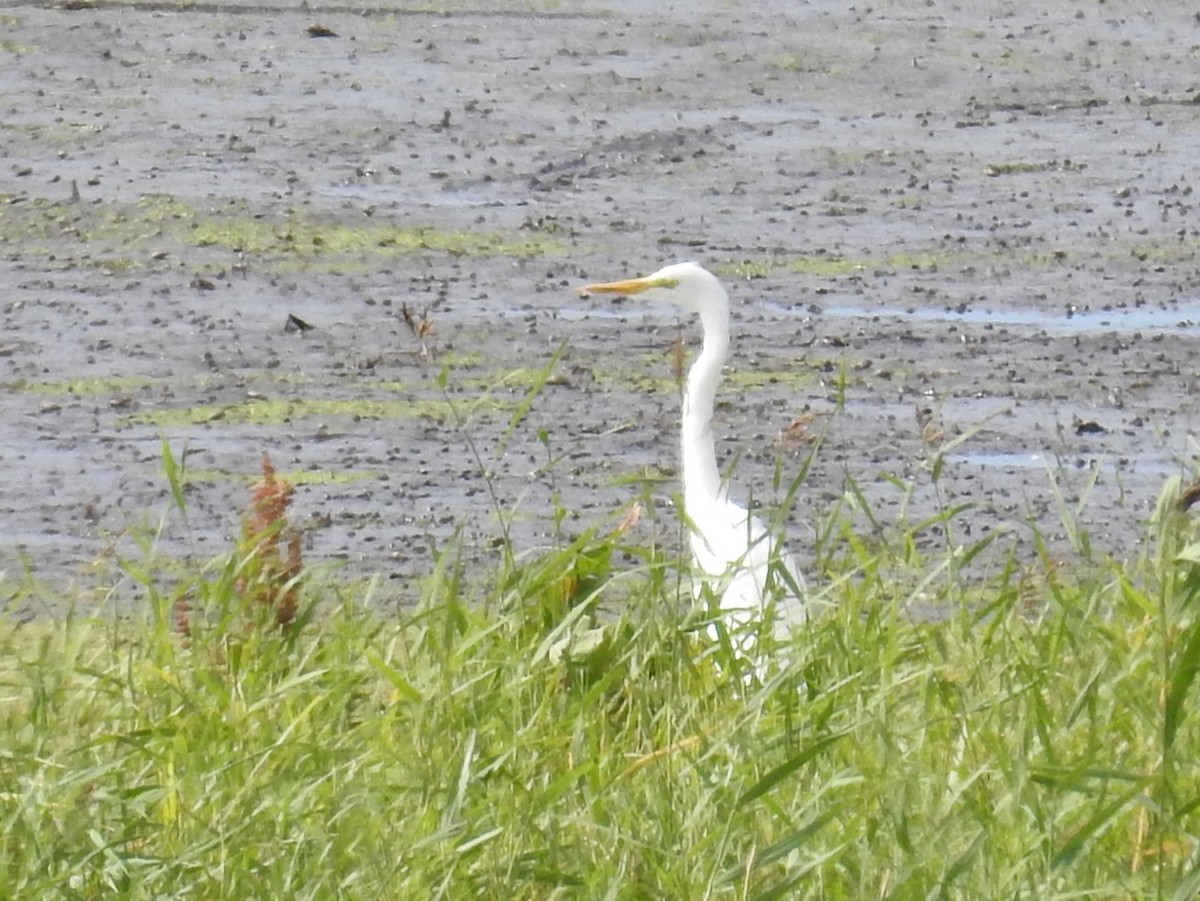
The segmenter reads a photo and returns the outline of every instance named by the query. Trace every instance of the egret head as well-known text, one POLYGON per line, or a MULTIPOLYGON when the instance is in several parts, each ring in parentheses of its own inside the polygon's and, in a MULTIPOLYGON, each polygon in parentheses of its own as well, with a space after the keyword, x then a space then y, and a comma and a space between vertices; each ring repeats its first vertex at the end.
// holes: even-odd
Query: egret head
POLYGON ((583 296, 594 293, 605 293, 626 296, 639 295, 648 299, 668 301, 690 312, 699 313, 724 312, 728 310, 728 297, 717 278, 695 262, 682 262, 665 267, 648 276, 613 282, 590 284, 577 289, 579 294, 583 296))

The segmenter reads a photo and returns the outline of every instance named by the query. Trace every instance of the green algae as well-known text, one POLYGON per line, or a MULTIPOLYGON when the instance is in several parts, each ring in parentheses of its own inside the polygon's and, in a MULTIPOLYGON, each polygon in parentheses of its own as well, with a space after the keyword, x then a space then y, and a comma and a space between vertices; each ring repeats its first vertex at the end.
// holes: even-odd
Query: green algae
POLYGON ((207 405, 146 411, 124 417, 122 425, 151 424, 164 428, 213 423, 274 425, 316 417, 347 417, 372 420, 431 418, 439 420, 451 415, 450 405, 443 401, 384 401, 359 399, 341 400, 299 399, 285 400, 251 399, 237 404, 207 405))
MULTIPOLYGON (((160 409, 141 412, 124 417, 118 422, 120 426, 152 424, 161 428, 168 428, 206 424, 239 424, 277 425, 303 419, 340 417, 356 420, 398 420, 429 419, 442 423, 452 416, 455 407, 449 400, 433 399, 378 400, 358 398, 338 400, 301 399, 250 399, 239 403, 160 409)), ((512 406, 500 400, 484 397, 482 402, 493 409, 502 410, 512 406)))
POLYGON ((25 255, 51 257, 69 266, 106 269, 124 274, 146 267, 173 243, 180 254, 188 248, 220 248, 261 257, 277 269, 346 271, 373 266, 378 260, 423 253, 463 256, 505 256, 527 258, 563 252, 564 244, 540 232, 522 232, 518 238, 505 233, 442 229, 429 225, 399 227, 376 222, 356 213, 344 219, 319 220, 289 211, 277 214, 252 210, 244 201, 234 198, 203 211, 169 194, 146 194, 133 203, 81 203, 8 194, 0 196, 0 245, 18 249, 25 255), (80 247, 79 257, 72 256, 71 248, 80 247))
POLYGON ((936 270, 945 266, 957 258, 966 259, 968 255, 941 251, 924 251, 909 253, 898 253, 878 258, 859 258, 822 255, 744 260, 718 269, 719 273, 745 280, 759 279, 781 270, 807 276, 827 278, 835 278, 859 272, 873 272, 879 270, 936 270))
MULTIPOLYGON (((138 375, 39 381, 23 379, 0 383, 0 392, 52 397, 58 396, 99 397, 168 389, 201 390, 224 382, 225 378, 210 374, 193 374, 185 378, 138 375)), ((253 371, 239 375, 238 386, 245 387, 303 386, 312 384, 315 380, 312 376, 299 372, 253 371)), ((413 390, 413 384, 397 381, 388 384, 388 389, 398 392, 413 390)))
MULTIPOLYGON (((385 473, 381 470, 305 470, 300 471, 277 472, 275 476, 293 485, 322 485, 351 484, 380 478, 385 473)), ((197 469, 189 467, 186 474, 186 482, 211 484, 226 483, 242 483, 256 481, 260 476, 249 476, 243 471, 236 472, 219 469, 197 469)))
POLYGON ((89 378, 40 382, 23 380, 4 383, 0 383, 0 391, 13 394, 24 394, 46 396, 98 397, 116 394, 124 394, 136 391, 146 391, 165 384, 162 380, 141 376, 119 376, 121 377, 89 378))
POLYGON ((240 252, 267 255, 296 254, 310 257, 326 254, 369 255, 399 255, 426 251, 441 252, 457 256, 508 255, 522 257, 536 256, 560 248, 558 243, 531 236, 520 241, 508 241, 500 234, 459 231, 445 231, 431 227, 404 228, 373 224, 351 225, 337 222, 323 223, 297 217, 278 222, 262 219, 218 216, 193 222, 189 241, 199 246, 219 245, 240 252))
POLYGON ((788 388, 807 388, 816 384, 819 379, 810 367, 799 365, 783 369, 736 369, 725 374, 725 383, 730 391, 751 391, 773 386, 782 386, 788 388))
MULTIPOLYGON (((763 279, 780 271, 806 276, 831 279, 858 274, 874 274, 891 271, 938 272, 945 269, 971 266, 1004 265, 1035 269, 1071 260, 1072 252, 1057 247, 1038 251, 982 250, 964 248, 951 250, 930 249, 895 253, 879 257, 844 257, 825 255, 787 257, 779 255, 764 258, 743 260, 715 268, 719 275, 744 280, 763 279)), ((1164 249, 1160 242, 1130 242, 1127 246, 1134 255, 1141 253, 1159 260, 1189 258, 1200 246, 1200 241, 1180 242, 1171 249, 1164 249)))

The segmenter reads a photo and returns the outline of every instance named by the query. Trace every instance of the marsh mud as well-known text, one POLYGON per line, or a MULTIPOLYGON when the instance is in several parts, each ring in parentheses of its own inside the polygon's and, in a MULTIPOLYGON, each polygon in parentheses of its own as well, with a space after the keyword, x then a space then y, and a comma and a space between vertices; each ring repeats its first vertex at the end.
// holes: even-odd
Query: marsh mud
POLYGON ((694 257, 722 274, 734 299, 735 346, 716 426, 739 493, 772 509, 823 437, 786 524, 792 550, 811 566, 818 525, 840 509, 867 535, 957 508, 954 541, 1002 533, 998 546, 1034 560, 1034 527, 1056 556, 1078 559, 1071 521, 1088 536, 1093 557, 1134 555, 1163 480, 1191 469, 1200 364, 1195 161, 1200 139, 1199 27, 1186 4, 968 2, 659 3, 323 6, 84 1, 67 4, 0 2, 0 464, 0 552, 5 594, 24 598, 28 571, 60 598, 118 579, 120 560, 210 559, 230 547, 263 451, 298 482, 294 511, 309 563, 342 563, 354 578, 380 574, 383 596, 409 602, 438 550, 459 532, 471 560, 490 560, 503 519, 522 553, 591 527, 612 529, 639 498, 649 510, 627 541, 678 541, 673 506, 680 335, 694 348, 697 328, 673 310, 574 295, 577 284, 649 272, 668 261, 694 257), (160 453, 164 437, 187 466, 187 517, 172 511, 160 453))

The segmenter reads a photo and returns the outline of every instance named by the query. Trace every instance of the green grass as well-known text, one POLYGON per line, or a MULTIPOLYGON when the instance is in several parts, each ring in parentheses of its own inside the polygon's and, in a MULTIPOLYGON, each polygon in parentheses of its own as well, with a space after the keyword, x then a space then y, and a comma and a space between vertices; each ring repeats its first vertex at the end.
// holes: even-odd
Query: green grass
MULTIPOLYGON (((130 618, 84 616, 0 627, 0 886, 13 898, 1080 898, 1191 898, 1199 886, 1200 729, 1190 711, 1200 659, 1200 541, 1175 479, 1164 488, 1144 555, 1134 561, 1021 565, 1001 552, 991 576, 966 576, 986 544, 923 552, 932 529, 953 532, 955 509, 920 524, 881 524, 864 535, 851 523, 869 513, 855 485, 818 526, 814 621, 786 643, 761 635, 762 673, 755 678, 725 640, 710 640, 677 569, 678 546, 596 530, 533 554, 509 546, 490 570, 468 571, 458 544, 443 548, 412 610, 376 610, 370 590, 346 590, 331 575, 303 574, 273 591, 299 590, 299 615, 281 628, 258 597, 264 554, 245 540, 205 567, 157 558, 148 539, 112 591, 115 601, 138 593, 146 613, 130 618), (915 604, 945 612, 933 623, 909 615, 915 604)), ((186 475, 164 445, 164 472, 182 516, 186 475)))

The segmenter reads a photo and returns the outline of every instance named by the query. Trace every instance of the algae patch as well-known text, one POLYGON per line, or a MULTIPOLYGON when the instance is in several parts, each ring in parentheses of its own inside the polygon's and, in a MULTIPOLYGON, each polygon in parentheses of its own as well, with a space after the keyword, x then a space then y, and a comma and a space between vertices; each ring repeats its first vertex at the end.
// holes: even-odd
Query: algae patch
POLYGON ((100 397, 109 395, 149 390, 165 382, 142 376, 125 376, 96 379, 83 379, 37 382, 22 380, 0 384, 0 391, 15 394, 50 396, 100 397))
POLYGON ((528 258, 561 252, 565 245, 543 233, 525 232, 518 237, 502 233, 446 230, 427 225, 400 227, 382 224, 358 215, 323 222, 288 211, 277 215, 248 208, 243 201, 232 199, 203 211, 168 194, 149 194, 132 203, 76 203, 0 194, 0 244, 33 256, 51 256, 51 251, 40 244, 65 241, 80 250, 78 256, 55 250, 52 257, 65 263, 126 273, 149 265, 169 250, 192 247, 216 247, 263 257, 300 268, 334 267, 349 260, 370 261, 420 253, 437 253, 455 256, 505 256, 528 258))
POLYGON ((430 227, 403 228, 373 224, 318 223, 312 220, 296 217, 277 223, 265 219, 218 216, 193 223, 189 240, 199 246, 222 246, 239 252, 269 255, 280 254, 317 255, 398 255, 428 251, 467 256, 503 255, 531 257, 559 249, 559 244, 538 236, 512 242, 500 234, 462 231, 445 231, 430 227))
MULTIPOLYGON (((378 470, 306 470, 300 471, 276 473, 277 477, 293 485, 330 485, 351 484, 380 478, 384 473, 378 470)), ((252 483, 258 480, 259 476, 249 476, 244 472, 236 472, 219 469, 195 469, 189 468, 186 473, 186 482, 191 483, 216 484, 221 483, 252 483)))
MULTIPOLYGON (((337 400, 311 399, 281 400, 254 399, 236 404, 199 406, 148 411, 128 416, 119 421, 119 426, 151 424, 164 428, 216 423, 274 425, 317 417, 340 417, 355 420, 408 420, 422 418, 443 422, 453 414, 452 405, 448 401, 432 399, 410 400, 369 400, 359 399, 337 400)), ((491 406, 502 410, 506 404, 492 400, 491 406)))
POLYGON ((935 272, 950 267, 961 267, 1004 263, 1032 268, 1061 262, 1070 255, 1065 251, 1055 249, 1034 253, 1005 252, 969 249, 941 250, 935 249, 901 252, 878 258, 863 257, 859 258, 817 255, 808 257, 775 257, 744 260, 718 267, 717 273, 742 280, 761 279, 781 270, 798 275, 831 279, 862 273, 867 274, 898 271, 935 272))
POLYGON ((818 378, 808 366, 798 366, 793 368, 762 370, 735 370, 725 375, 725 383, 731 391, 750 391, 770 386, 783 386, 794 389, 809 388, 817 384, 818 378))

